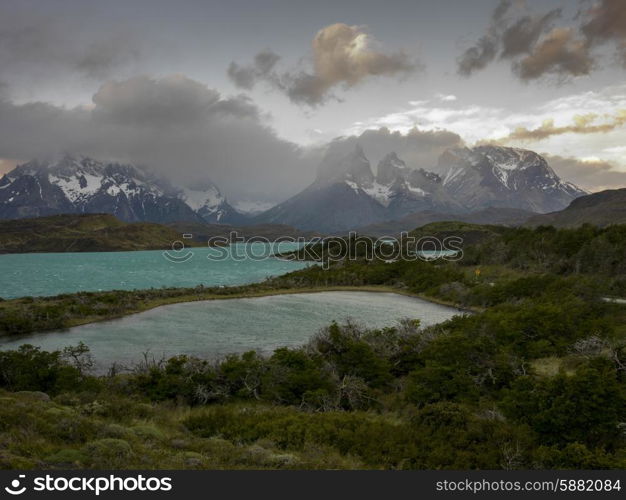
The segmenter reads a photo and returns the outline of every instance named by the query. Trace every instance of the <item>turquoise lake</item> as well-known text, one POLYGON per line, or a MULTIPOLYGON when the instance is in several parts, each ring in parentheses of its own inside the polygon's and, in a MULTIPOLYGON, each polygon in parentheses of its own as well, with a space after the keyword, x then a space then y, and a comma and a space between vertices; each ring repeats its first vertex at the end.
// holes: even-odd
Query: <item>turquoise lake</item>
POLYGON ((227 248, 192 248, 166 254, 162 251, 109 252, 82 253, 41 253, 0 255, 0 297, 7 299, 24 296, 44 296, 81 291, 97 291, 119 289, 125 290, 170 287, 237 285, 261 281, 270 276, 275 276, 305 267, 306 263, 285 261, 268 256, 274 253, 296 249, 301 245, 294 243, 269 244, 268 243, 235 244, 227 248), (187 259, 187 252, 191 252, 191 257, 187 259))
POLYGON ((226 354, 251 350, 270 352, 277 347, 302 345, 321 328, 327 326, 334 320, 342 322, 349 318, 367 327, 393 326, 401 318, 420 319, 423 326, 444 321, 459 313, 458 309, 443 306, 419 299, 391 293, 365 292, 320 292, 250 298, 217 300, 168 305, 119 319, 85 325, 61 331, 31 335, 0 341, 0 349, 14 349, 25 343, 33 344, 47 350, 59 349, 82 341, 89 346, 96 362, 97 371, 103 372, 114 362, 130 367, 141 359, 146 351, 157 359, 178 354, 188 354, 206 358, 217 358, 226 354))

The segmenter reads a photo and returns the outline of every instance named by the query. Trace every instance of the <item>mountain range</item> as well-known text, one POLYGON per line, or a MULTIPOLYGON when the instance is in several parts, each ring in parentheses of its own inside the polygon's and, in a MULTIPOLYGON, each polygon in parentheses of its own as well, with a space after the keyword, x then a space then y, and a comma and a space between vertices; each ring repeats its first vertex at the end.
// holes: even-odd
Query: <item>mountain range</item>
POLYGON ((350 151, 329 148, 319 167, 314 182, 295 196, 257 215, 241 213, 230 204, 215 184, 206 179, 189 186, 175 186, 142 167, 67 155, 54 161, 45 162, 34 160, 17 167, 0 178, 0 219, 49 216, 58 214, 109 213, 126 222, 199 223, 234 225, 288 225, 303 231, 334 233, 368 227, 387 221, 398 221, 397 226, 415 227, 414 222, 430 218, 434 220, 456 219, 473 221, 487 213, 486 221, 498 223, 500 219, 517 223, 533 213, 553 212, 564 208, 585 191, 559 178, 541 155, 528 150, 495 146, 449 149, 441 155, 437 169, 441 174, 409 166, 392 151, 378 163, 375 175, 362 148, 358 145, 350 151), (501 209, 503 214, 494 213, 492 209, 501 209))
POLYGON ((74 215, 66 214, 44 217, 17 219, 0 221, 0 254, 8 253, 121 251, 169 249, 174 241, 180 240, 182 236, 180 232, 170 227, 153 223, 126 223, 109 214, 88 214, 74 215))
POLYGON ((561 180, 541 155, 528 150, 495 146, 447 149, 439 159, 438 170, 445 173, 441 175, 422 169, 409 168, 395 153, 389 153, 380 162, 375 176, 361 146, 346 154, 330 150, 319 167, 316 180, 302 192, 254 218, 255 222, 287 224, 305 230, 317 230, 325 232, 339 232, 370 225, 384 221, 401 219, 409 215, 427 211, 443 214, 466 214, 491 208, 515 209, 532 213, 543 213, 563 209, 573 200, 587 193, 573 184, 561 180))
MULTIPOLYGON (((178 222, 165 225, 150 223, 125 223, 108 214, 66 214, 53 216, 0 221, 0 253, 45 252, 120 251, 170 248, 173 241, 180 240, 183 234, 192 234, 193 238, 186 241, 186 245, 205 245, 210 238, 218 236, 228 238, 233 232, 247 240, 266 238, 271 241, 288 236, 308 239, 322 234, 301 231, 289 226, 271 225, 236 226, 193 222, 178 222)), ((417 212, 397 221, 386 221, 359 229, 359 233, 377 237, 398 235, 403 230, 417 237, 426 236, 432 237, 461 236, 465 242, 476 242, 494 236, 502 226, 528 226, 551 225, 557 227, 575 227, 586 224, 602 227, 614 224, 626 224, 626 188, 595 193, 577 198, 561 211, 538 215, 518 209, 490 208, 466 214, 446 214, 430 211, 417 212)))
POLYGON ((0 219, 7 219, 46 216, 60 214, 109 213, 126 222, 151 222, 164 223, 181 221, 219 223, 239 223, 245 218, 230 205, 215 185, 208 181, 189 187, 177 188, 143 168, 132 165, 102 162, 89 158, 66 155, 53 162, 32 161, 19 166, 6 174, 0 180, 0 219))

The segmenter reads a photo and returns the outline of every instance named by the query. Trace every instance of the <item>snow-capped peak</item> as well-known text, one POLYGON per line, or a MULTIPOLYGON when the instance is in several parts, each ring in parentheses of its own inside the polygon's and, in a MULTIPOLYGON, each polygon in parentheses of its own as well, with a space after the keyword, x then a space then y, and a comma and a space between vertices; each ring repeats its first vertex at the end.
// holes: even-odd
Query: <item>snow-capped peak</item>
POLYGON ((191 186, 186 186, 180 190, 178 196, 182 200, 195 212, 207 222, 212 223, 242 223, 246 218, 246 216, 229 204, 226 198, 220 191, 216 185, 209 181, 195 183, 191 186))
POLYGON ((503 170, 508 170, 525 169, 534 164, 543 160, 538 154, 532 151, 519 148, 506 147, 489 145, 475 147, 473 151, 482 154, 491 161, 494 165, 503 170))
POLYGON ((235 209, 239 212, 244 214, 253 215, 257 215, 270 209, 277 204, 273 202, 258 201, 250 200, 241 200, 232 204, 235 209))
POLYGON ((228 222, 242 216, 229 206, 217 187, 211 183, 198 184, 192 188, 176 189, 167 180, 157 177, 149 171, 131 164, 122 164, 115 162, 103 162, 86 157, 65 155, 50 161, 32 161, 15 168, 0 180, 0 217, 13 217, 50 215, 60 213, 110 213, 126 221, 143 221, 164 222, 187 221, 228 222))
POLYGON ((446 169, 443 183, 447 191, 457 200, 471 209, 481 209, 490 206, 505 206, 540 212, 558 210, 567 205, 574 197, 579 196, 585 192, 572 185, 568 185, 560 179, 542 156, 530 150, 498 146, 484 145, 473 148, 457 148, 446 151, 440 158, 440 168, 446 169))
POLYGON ((186 187, 181 190, 181 197, 194 211, 198 211, 204 208, 209 209, 214 209, 224 202, 225 200, 218 188, 213 184, 208 184, 201 187, 186 187))
POLYGON ((81 205, 87 202, 98 193, 104 192, 112 196, 122 194, 128 197, 146 194, 160 196, 164 194, 164 188, 141 169, 133 165, 124 165, 117 163, 104 163, 85 156, 76 157, 66 154, 63 156, 47 162, 32 161, 18 167, 6 175, 9 180, 25 176, 34 177, 39 183, 46 181, 51 185, 59 188, 67 199, 72 203, 81 205))

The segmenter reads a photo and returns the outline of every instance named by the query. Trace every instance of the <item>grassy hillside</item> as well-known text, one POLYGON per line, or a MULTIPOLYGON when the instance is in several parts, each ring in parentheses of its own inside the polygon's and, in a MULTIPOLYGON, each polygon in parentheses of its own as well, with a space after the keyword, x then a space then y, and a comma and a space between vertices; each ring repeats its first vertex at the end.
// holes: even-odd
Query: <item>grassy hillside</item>
POLYGON ((108 214, 87 214, 83 215, 61 215, 37 218, 8 220, 0 221, 0 253, 49 252, 127 251, 136 250, 167 249, 171 247, 172 242, 181 239, 181 234, 172 228, 152 223, 125 223, 108 214))
POLYGON ((477 243, 493 239, 506 232, 506 228, 502 226, 490 225, 483 225, 459 221, 445 221, 429 223, 410 232, 409 235, 418 239, 426 237, 434 237, 441 241, 449 237, 455 237, 462 238, 465 246, 479 244, 477 243))
POLYGON ((542 225, 564 228, 572 228, 590 224, 601 227, 605 227, 609 225, 626 223, 626 188, 622 189, 607 190, 575 199, 568 207, 561 211, 545 214, 537 214, 517 209, 491 207, 481 211, 467 214, 446 214, 430 211, 417 212, 398 220, 388 221, 370 225, 359 229, 357 233, 375 236, 396 235, 403 231, 408 231, 413 228, 426 226, 437 227, 431 225, 438 222, 449 223, 455 222, 482 225, 494 225, 512 227, 523 225, 529 227, 534 227, 542 225))
POLYGON ((561 211, 531 217, 525 225, 529 226, 550 225, 557 227, 576 227, 586 223, 602 227, 614 224, 626 224, 626 188, 623 189, 608 190, 575 199, 567 208, 561 211))
MULTIPOLYGON (((410 233, 417 238, 458 236, 463 239, 462 258, 454 262, 438 260, 431 262, 401 259, 387 264, 379 261, 335 261, 327 271, 316 265, 281 277, 283 282, 306 283, 310 285, 396 285, 405 287, 417 293, 426 293, 436 298, 450 298, 454 295, 443 290, 475 289, 477 285, 487 286, 489 281, 503 280, 547 273, 564 278, 579 280, 587 286, 590 280, 608 295, 626 296, 626 225, 616 225, 603 228, 587 225, 574 229, 559 229, 543 226, 536 228, 507 228, 496 226, 484 226, 455 222, 432 223, 410 233), (475 280, 473 274, 477 268, 482 269, 481 280, 475 280), (453 281, 453 286, 442 286, 453 281)), ((338 238, 314 246, 314 255, 337 254, 338 238)), ((350 239, 343 247, 356 247, 355 255, 363 256, 365 247, 360 242, 370 240, 366 238, 350 239)), ((463 305, 473 305, 463 301, 460 295, 453 301, 463 305)), ((307 251, 291 252, 303 258, 307 256, 307 251)))
POLYGON ((483 210, 466 214, 449 214, 431 211, 422 211, 410 214, 400 219, 381 222, 363 227, 357 230, 358 233, 374 236, 390 236, 435 222, 450 221, 455 221, 478 224, 487 224, 509 226, 517 226, 522 224, 530 217, 535 214, 524 210, 509 208, 498 208, 490 207, 483 210))

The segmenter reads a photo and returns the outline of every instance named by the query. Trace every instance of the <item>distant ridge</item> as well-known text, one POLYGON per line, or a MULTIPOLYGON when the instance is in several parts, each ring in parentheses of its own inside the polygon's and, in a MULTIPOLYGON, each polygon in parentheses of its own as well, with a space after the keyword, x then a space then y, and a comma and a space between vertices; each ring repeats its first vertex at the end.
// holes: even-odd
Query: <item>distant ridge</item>
POLYGON ((119 251, 169 249, 173 242, 181 238, 181 234, 172 228, 152 223, 126 223, 108 214, 98 214, 70 215, 66 214, 39 218, 19 219, 0 221, 0 253, 78 252, 99 251, 119 251))
POLYGON ((206 246, 210 238, 217 237, 227 238, 233 233, 247 241, 273 241, 288 237, 308 240, 321 234, 310 232, 304 232, 289 226, 275 225, 237 226, 199 222, 179 222, 166 225, 151 223, 126 223, 109 214, 63 214, 45 217, 4 220, 0 220, 0 253, 82 252, 151 250, 169 250, 175 241, 182 241, 182 234, 189 234, 192 238, 184 238, 185 246, 206 246))
POLYGON ((586 223, 602 227, 614 224, 626 224, 626 188, 607 190, 581 197, 572 201, 568 207, 560 211, 538 215, 529 218, 525 225, 529 226, 550 225, 563 228, 579 226, 586 223))
POLYGON ((498 208, 490 207, 483 210, 467 213, 461 213, 453 214, 430 211, 415 212, 397 220, 386 221, 358 228, 356 231, 361 234, 366 234, 372 236, 396 235, 404 231, 409 231, 433 222, 454 221, 469 223, 489 225, 517 226, 523 224, 530 217, 535 214, 524 210, 511 208, 498 208))

